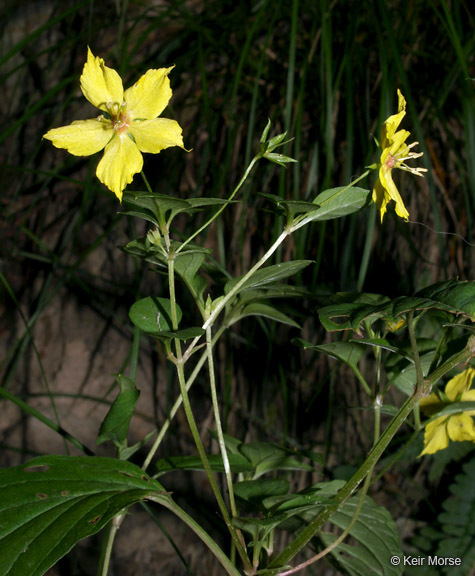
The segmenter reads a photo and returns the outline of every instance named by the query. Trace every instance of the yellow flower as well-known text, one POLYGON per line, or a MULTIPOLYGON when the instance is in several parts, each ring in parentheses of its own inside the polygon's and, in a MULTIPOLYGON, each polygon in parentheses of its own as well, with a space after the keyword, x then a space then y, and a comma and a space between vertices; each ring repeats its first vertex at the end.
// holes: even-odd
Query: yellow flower
POLYGON ((104 113, 94 119, 75 121, 68 126, 50 130, 43 136, 59 148, 65 148, 72 154, 78 156, 89 156, 104 149, 104 154, 97 167, 96 174, 99 180, 115 193, 121 202, 124 188, 132 181, 134 175, 142 170, 143 162, 142 152, 157 153, 166 148, 173 146, 184 148, 181 128, 176 121, 158 117, 167 105, 172 95, 168 75, 173 67, 148 70, 135 84, 124 92, 122 80, 116 71, 104 65, 104 59, 94 56, 88 47, 88 56, 80 80, 81 89, 86 99, 104 113))
POLYGON ((383 220, 387 205, 391 199, 396 202, 396 214, 408 221, 409 215, 391 175, 393 167, 408 171, 418 176, 422 176, 422 172, 427 172, 425 168, 413 168, 406 165, 407 160, 420 157, 423 153, 415 153, 410 150, 419 143, 417 141, 409 145, 405 143, 410 133, 406 130, 396 131, 406 113, 406 100, 398 89, 398 113, 389 117, 383 124, 381 140, 381 146, 382 150, 380 160, 378 165, 379 175, 373 190, 373 200, 381 213, 381 223, 383 220))
MULTIPOLYGON (((444 449, 449 445, 449 439, 453 441, 471 441, 475 443, 475 424, 471 416, 475 416, 475 409, 455 414, 438 417, 427 424, 424 437, 424 449, 420 455, 431 454, 444 449)), ((446 405, 456 402, 468 402, 475 401, 475 389, 470 389, 475 375, 475 368, 469 368, 450 380, 447 384, 445 392, 448 402, 441 402, 438 395, 434 393, 420 400, 420 406, 427 415, 431 416, 437 413, 446 405)))

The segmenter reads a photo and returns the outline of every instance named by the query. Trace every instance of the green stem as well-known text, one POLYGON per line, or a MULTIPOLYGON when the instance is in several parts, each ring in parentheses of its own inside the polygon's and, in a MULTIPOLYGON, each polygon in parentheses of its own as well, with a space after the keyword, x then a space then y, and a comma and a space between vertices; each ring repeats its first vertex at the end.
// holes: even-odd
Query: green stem
POLYGON ((289 576, 298 572, 319 560, 328 554, 342 543, 345 538, 347 537, 357 520, 362 508, 369 488, 371 483, 372 475, 372 468, 366 478, 353 514, 347 527, 335 541, 319 553, 303 563, 285 572, 278 572, 279 576, 289 576))
MULTIPOLYGON (((185 360, 182 353, 181 342, 177 337, 174 340, 176 352, 176 366, 181 395, 183 399, 183 406, 189 427, 199 454, 200 458, 214 494, 221 513, 238 552, 246 569, 251 568, 251 564, 246 551, 233 525, 227 508, 216 481, 204 448, 195 420, 189 399, 184 371, 184 364, 185 360)), ((168 274, 171 309, 172 330, 178 330, 178 323, 176 309, 175 281, 174 268, 174 255, 170 253, 168 263, 168 274)))
MULTIPOLYGON (((171 423, 182 403, 183 399, 181 394, 180 394, 173 405, 167 418, 164 422, 161 429, 142 466, 142 470, 146 470, 150 464, 169 428, 171 423)), ((186 390, 189 391, 196 378, 204 364, 208 356, 207 350, 200 358, 187 381, 186 382, 186 390)), ((221 326, 214 336, 212 342, 213 347, 222 334, 226 330, 226 326, 221 326)))
POLYGON ((219 448, 222 457, 228 492, 232 517, 237 517, 237 512, 233 488, 232 474, 224 438, 221 422, 217 395, 213 356, 212 351, 212 342, 211 327, 206 328, 206 340, 209 374, 209 381, 210 385, 213 409, 217 432, 219 448))
POLYGON ((412 320, 412 314, 409 314, 408 321, 409 334, 413 351, 416 368, 417 381, 413 395, 407 399, 385 430, 365 461, 335 497, 332 506, 321 511, 309 525, 277 556, 272 561, 269 567, 274 568, 287 565, 290 561, 310 540, 333 514, 351 495, 379 460, 394 436, 417 405, 423 395, 427 394, 433 384, 446 373, 458 364, 465 361, 472 356, 475 345, 475 336, 470 337, 466 347, 447 361, 424 380, 422 374, 412 320))
POLYGON ((231 576, 240 576, 239 570, 233 565, 228 557, 221 549, 212 537, 190 516, 169 497, 164 498, 152 495, 147 499, 154 501, 163 506, 173 513, 194 531, 197 536, 201 539, 215 556, 221 563, 227 574, 231 576))
POLYGON ((63 439, 76 447, 86 455, 91 456, 95 456, 94 452, 64 429, 64 428, 35 409, 15 395, 7 391, 4 387, 0 387, 0 396, 10 401, 20 408, 25 413, 35 418, 60 435, 63 439))
POLYGON ((221 206, 214 215, 209 218, 205 223, 182 243, 179 247, 176 252, 178 253, 189 243, 212 223, 221 213, 233 199, 244 183, 251 171, 256 162, 261 158, 261 155, 259 154, 252 159, 249 165, 241 179, 227 200, 226 203, 221 206))
POLYGON ((289 234, 289 231, 286 227, 276 240, 263 256, 258 261, 234 286, 218 303, 208 318, 203 325, 203 329, 207 329, 210 325, 211 327, 221 311, 226 305, 236 294, 252 275, 267 261, 289 234))
POLYGON ((109 526, 109 530, 106 537, 107 538, 105 547, 103 550, 103 554, 99 563, 98 576, 107 576, 108 571, 115 537, 126 515, 126 512, 121 512, 114 517, 111 522, 109 526))

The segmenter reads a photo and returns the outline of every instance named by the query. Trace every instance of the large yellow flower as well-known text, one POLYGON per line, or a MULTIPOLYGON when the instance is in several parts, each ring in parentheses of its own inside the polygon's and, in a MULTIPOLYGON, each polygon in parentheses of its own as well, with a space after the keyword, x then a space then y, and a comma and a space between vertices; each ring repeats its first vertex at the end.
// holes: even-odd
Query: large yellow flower
MULTIPOLYGON (((444 449, 449 445, 449 439, 453 441, 470 441, 475 442, 475 424, 471 416, 475 416, 475 409, 455 414, 439 417, 427 424, 424 437, 424 449, 420 455, 431 454, 444 449)), ((442 402, 437 394, 433 393, 426 398, 421 398, 420 405, 426 415, 432 416, 437 413, 446 405, 456 402, 462 402, 475 401, 475 389, 470 389, 475 375, 475 368, 469 368, 450 380, 447 384, 445 391, 447 402, 442 402)))
POLYGON ((105 65, 103 59, 94 56, 88 47, 88 56, 80 80, 81 89, 86 99, 104 113, 94 119, 75 121, 68 126, 50 130, 44 136, 59 148, 65 148, 72 154, 78 156, 89 156, 104 149, 104 154, 97 167, 96 175, 121 201, 124 189, 132 180, 134 175, 142 170, 143 162, 142 152, 155 153, 172 146, 179 146, 183 148, 182 129, 176 121, 158 117, 167 105, 172 95, 168 75, 173 67, 148 70, 135 84, 124 92, 122 81, 118 73, 105 65))
POLYGON ((398 113, 389 117, 383 124, 381 140, 380 144, 382 149, 380 160, 378 167, 379 175, 373 190, 373 199, 381 213, 381 223, 383 220, 387 205, 391 199, 396 202, 396 214, 408 221, 409 215, 391 175, 393 167, 408 171, 418 176, 422 176, 422 172, 427 172, 425 168, 413 168, 406 165, 405 161, 422 156, 424 153, 415 153, 410 150, 419 143, 417 141, 409 145, 405 143, 410 133, 406 130, 396 131, 406 113, 406 100, 398 89, 398 113))

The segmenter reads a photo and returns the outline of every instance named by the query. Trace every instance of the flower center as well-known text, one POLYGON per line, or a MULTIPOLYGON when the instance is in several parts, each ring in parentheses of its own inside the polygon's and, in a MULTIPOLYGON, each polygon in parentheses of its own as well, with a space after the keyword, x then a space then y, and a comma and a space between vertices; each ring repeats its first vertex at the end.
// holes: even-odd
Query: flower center
POLYGON ((393 169, 397 161, 397 160, 393 155, 389 154, 388 157, 385 162, 385 167, 390 171, 393 169))
POLYGON ((129 127, 130 120, 129 115, 125 112, 121 112, 117 117, 112 119, 112 126, 115 131, 120 134, 127 131, 129 127))
POLYGON ((125 101, 120 104, 117 102, 109 102, 106 106, 108 110, 110 116, 110 120, 112 127, 118 134, 122 134, 128 130, 130 123, 130 118, 127 112, 125 101))

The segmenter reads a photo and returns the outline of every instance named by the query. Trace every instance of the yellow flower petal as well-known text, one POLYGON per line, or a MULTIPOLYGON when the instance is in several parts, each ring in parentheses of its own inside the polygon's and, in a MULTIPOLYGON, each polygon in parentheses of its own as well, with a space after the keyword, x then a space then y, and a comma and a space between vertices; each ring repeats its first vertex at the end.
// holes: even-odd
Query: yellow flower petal
POLYGON ((379 183, 385 191, 384 198, 384 213, 381 208, 381 221, 382 221, 388 200, 394 200, 396 204, 396 214, 407 221, 409 218, 409 214, 405 206, 391 175, 391 170, 388 170, 383 164, 379 171, 379 183))
POLYGON ((177 122, 173 120, 162 118, 157 118, 153 120, 148 120, 141 122, 135 122, 130 126, 129 131, 133 136, 140 151, 150 153, 158 153, 162 150, 169 147, 174 146, 184 147, 181 128, 177 122))
POLYGON ((421 398, 420 402, 420 406, 424 413, 428 415, 428 416, 432 416, 443 408, 443 404, 440 400, 437 394, 433 393, 428 396, 421 398))
POLYGON ((126 133, 121 134, 116 134, 112 141, 106 146, 104 155, 98 165, 96 174, 100 181, 116 194, 120 201, 122 200, 123 191, 127 185, 132 182, 133 177, 136 173, 141 171, 143 164, 143 157, 136 145, 126 133))
POLYGON ((71 125, 49 130, 43 137, 50 140, 58 148, 64 148, 70 153, 77 156, 86 156, 91 155, 103 149, 113 136, 114 132, 110 124, 94 119, 89 120, 75 121, 71 125))
POLYGON ((451 416, 447 424, 447 431, 449 436, 452 441, 471 441, 475 442, 475 425, 472 418, 466 413, 462 413, 451 416))
MULTIPOLYGON (((475 389, 472 389, 462 394, 461 399, 462 402, 475 402, 475 389)), ((470 416, 475 416, 475 410, 468 410, 470 411, 465 411, 465 415, 466 414, 470 416)))
POLYGON ((80 79, 81 90, 88 101, 95 106, 100 109, 107 112, 109 106, 114 103, 121 105, 123 101, 123 86, 122 81, 118 73, 114 70, 105 66, 103 58, 94 56, 88 47, 88 55, 86 64, 84 65, 83 72, 80 79))
POLYGON ((167 105, 172 95, 172 91, 170 87, 170 82, 167 76, 173 67, 168 68, 154 69, 149 70, 131 87, 125 91, 124 97, 127 107, 132 119, 153 119, 160 115, 167 105))
POLYGON ((382 135, 382 147, 385 148, 387 144, 384 140, 392 140, 395 133, 406 113, 406 102, 404 97, 398 88, 397 95, 398 93, 398 113, 389 117, 383 124, 382 135))
POLYGON ((388 202, 389 202, 390 198, 385 189, 382 185, 379 177, 374 186, 372 198, 377 207, 380 211, 381 217, 381 222, 382 222, 386 211, 388 202))
POLYGON ((431 422, 426 426, 424 438, 424 449, 419 456, 426 454, 431 454, 444 449, 449 445, 449 439, 445 423, 447 417, 443 416, 431 422))
POLYGON ((449 399, 453 402, 457 401, 457 397, 463 394, 463 392, 470 390, 473 380, 475 376, 475 368, 470 367, 457 375, 448 382, 445 391, 449 399))
POLYGON ((398 130, 392 137, 389 144, 388 152, 391 156, 395 157, 397 163, 398 156, 402 155, 405 150, 407 150, 407 146, 405 142, 410 135, 410 132, 406 130, 398 130))

